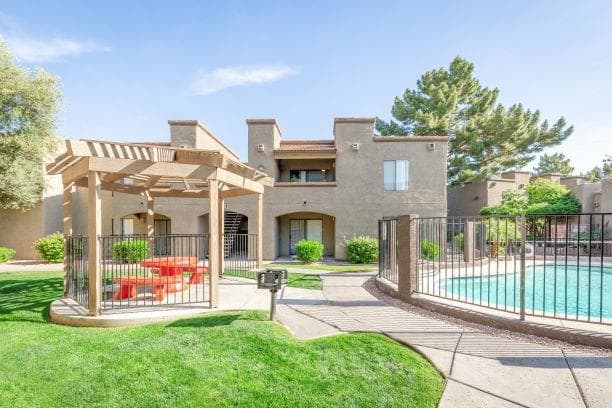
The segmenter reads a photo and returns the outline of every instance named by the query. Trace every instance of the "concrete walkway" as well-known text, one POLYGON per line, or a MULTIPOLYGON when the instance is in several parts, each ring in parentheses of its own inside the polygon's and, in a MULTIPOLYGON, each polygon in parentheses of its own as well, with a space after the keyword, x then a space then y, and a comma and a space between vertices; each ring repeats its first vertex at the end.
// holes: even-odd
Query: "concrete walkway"
POLYGON ((609 353, 593 354, 570 347, 561 347, 531 342, 527 339, 499 337, 485 332, 394 307, 367 291, 362 285, 371 277, 358 274, 327 274, 322 276, 323 292, 291 288, 285 288, 281 295, 278 318, 292 329, 297 337, 308 338, 332 334, 336 332, 369 331, 382 333, 400 342, 410 345, 424 354, 448 379, 440 407, 612 407, 612 358, 609 353), (301 327, 297 331, 294 327, 299 320, 301 327), (311 317, 300 320, 300 315, 311 317))

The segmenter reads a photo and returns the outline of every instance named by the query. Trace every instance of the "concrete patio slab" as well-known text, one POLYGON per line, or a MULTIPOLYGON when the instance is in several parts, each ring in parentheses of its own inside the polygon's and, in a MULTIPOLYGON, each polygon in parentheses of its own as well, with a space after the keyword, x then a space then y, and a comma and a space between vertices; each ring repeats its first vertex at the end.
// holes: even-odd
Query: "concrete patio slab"
POLYGON ((586 401, 588 407, 608 407, 612 406, 612 356, 594 356, 580 351, 572 350, 564 350, 567 362, 571 368, 578 384, 586 401))
POLYGON ((439 404, 439 408, 512 408, 521 407, 522 405, 517 404, 466 385, 453 380, 448 380, 445 391, 439 404))

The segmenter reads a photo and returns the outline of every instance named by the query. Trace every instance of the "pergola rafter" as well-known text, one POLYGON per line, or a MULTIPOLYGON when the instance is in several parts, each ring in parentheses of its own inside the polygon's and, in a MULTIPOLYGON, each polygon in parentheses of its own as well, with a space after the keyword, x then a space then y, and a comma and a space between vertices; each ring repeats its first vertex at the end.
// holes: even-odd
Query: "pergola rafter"
POLYGON ((53 175, 61 174, 64 185, 64 233, 69 236, 72 231, 70 192, 73 186, 88 188, 89 292, 89 313, 96 316, 100 309, 100 267, 99 256, 100 250, 98 238, 101 233, 101 190, 145 196, 147 203, 147 231, 149 239, 153 239, 154 199, 158 197, 197 198, 208 198, 210 249, 209 259, 211 308, 218 304, 218 277, 223 268, 222 233, 223 206, 224 199, 251 194, 258 194, 257 263, 261 266, 262 200, 264 186, 273 186, 273 180, 262 173, 215 150, 180 149, 163 146, 133 144, 88 140, 73 141, 69 139, 66 143, 66 152, 57 157, 54 162, 47 166, 47 173, 53 175))

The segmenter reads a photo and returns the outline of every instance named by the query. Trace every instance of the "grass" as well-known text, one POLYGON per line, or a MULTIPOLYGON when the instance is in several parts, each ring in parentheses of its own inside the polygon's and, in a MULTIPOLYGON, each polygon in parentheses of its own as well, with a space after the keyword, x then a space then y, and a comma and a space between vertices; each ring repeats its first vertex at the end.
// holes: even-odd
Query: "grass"
MULTIPOLYGON (((314 275, 295 273, 288 273, 287 286, 290 287, 319 290, 323 289, 321 280, 318 275, 314 275)), ((225 269, 224 275, 229 276, 234 276, 241 277, 249 279, 257 279, 255 272, 246 271, 237 271, 229 269, 225 269)))
POLYGON ((297 269, 320 270, 338 272, 347 272, 368 271, 375 270, 379 267, 377 265, 369 264, 310 264, 294 263, 282 264, 272 263, 265 266, 274 267, 292 269, 297 269))
POLYGON ((109 329, 71 328, 48 323, 46 319, 50 302, 62 295, 61 273, 1 273, 0 278, 0 377, 0 392, 3 406, 17 407, 116 406, 145 407, 250 406, 311 406, 316 407, 367 406, 394 406, 435 407, 442 393, 443 380, 430 364, 416 352, 377 334, 344 334, 306 342, 297 341, 280 325, 266 321, 264 312, 220 313, 168 323, 133 328, 109 329))

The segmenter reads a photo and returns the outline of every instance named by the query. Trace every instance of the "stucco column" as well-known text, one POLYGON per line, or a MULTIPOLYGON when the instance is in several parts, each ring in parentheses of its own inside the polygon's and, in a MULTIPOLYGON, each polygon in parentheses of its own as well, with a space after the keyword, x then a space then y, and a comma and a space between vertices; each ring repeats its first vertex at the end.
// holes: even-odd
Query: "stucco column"
POLYGON ((222 276, 224 275, 225 259, 225 250, 224 233, 225 199, 219 197, 218 204, 219 228, 219 261, 218 259, 219 265, 219 275, 222 276))
POLYGON ((154 215, 155 217, 154 210, 154 199, 147 190, 145 194, 147 201, 147 208, 146 219, 147 229, 148 251, 148 256, 152 257, 154 253, 154 215))
POLYGON ((263 259, 263 194, 259 193, 257 196, 257 220, 256 255, 256 266, 258 269, 262 267, 263 259))
POLYGON ((101 257, 99 236, 101 235, 101 184, 100 173, 93 171, 89 171, 88 174, 88 286, 88 307, 90 315, 95 316, 100 313, 101 285, 101 280, 100 261, 101 257))
POLYGON ((64 297, 68 297, 68 287, 69 265, 66 261, 68 254, 68 240, 72 235, 73 231, 72 218, 72 207, 71 203, 73 182, 63 184, 63 230, 65 239, 64 254, 64 297))
POLYGON ((209 260, 208 264, 209 272, 209 288, 210 306, 213 308, 218 306, 219 288, 219 277, 220 271, 219 254, 220 250, 219 239, 220 230, 219 225, 219 203, 218 180, 208 180, 209 188, 209 260))
POLYGON ((469 221, 465 223, 464 242, 464 262, 473 262, 474 246, 474 221, 469 221))
POLYGON ((418 234, 417 234, 416 215, 406 215, 398 217, 397 225, 397 235, 398 277, 398 290, 400 298, 404 300, 409 300, 416 288, 417 278, 417 264, 418 260, 417 247, 418 234))

